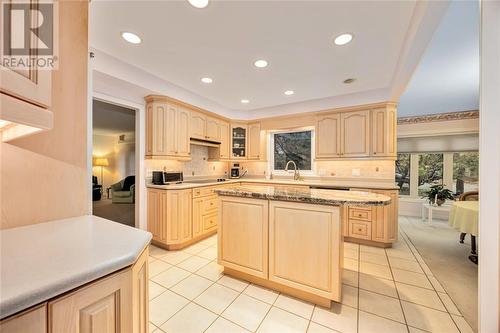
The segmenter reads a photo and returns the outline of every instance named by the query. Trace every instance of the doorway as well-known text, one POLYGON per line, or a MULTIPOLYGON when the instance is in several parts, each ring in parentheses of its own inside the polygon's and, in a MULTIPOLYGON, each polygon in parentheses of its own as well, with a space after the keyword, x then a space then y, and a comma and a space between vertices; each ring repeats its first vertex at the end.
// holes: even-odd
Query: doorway
POLYGON ((93 214, 119 223, 134 227, 136 226, 136 209, 137 197, 136 174, 136 148, 137 144, 136 125, 136 110, 99 100, 93 98, 92 105, 92 208, 93 214))

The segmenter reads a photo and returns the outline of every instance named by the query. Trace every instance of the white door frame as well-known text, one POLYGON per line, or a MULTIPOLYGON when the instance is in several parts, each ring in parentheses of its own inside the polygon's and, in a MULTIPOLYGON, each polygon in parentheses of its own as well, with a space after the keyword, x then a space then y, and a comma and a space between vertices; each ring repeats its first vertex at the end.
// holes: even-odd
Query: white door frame
MULTIPOLYGON (((97 92, 91 92, 92 100, 98 100, 107 103, 112 104, 134 110, 136 111, 135 124, 135 165, 136 173, 135 212, 135 227, 145 230, 147 229, 146 220, 145 201, 146 195, 144 163, 145 150, 145 109, 144 105, 137 104, 132 102, 97 92)), ((92 144, 90 143, 88 151, 89 159, 92 160, 92 144)), ((92 130, 92 121, 89 126, 92 130)), ((92 143, 92 135, 89 136, 92 143)))

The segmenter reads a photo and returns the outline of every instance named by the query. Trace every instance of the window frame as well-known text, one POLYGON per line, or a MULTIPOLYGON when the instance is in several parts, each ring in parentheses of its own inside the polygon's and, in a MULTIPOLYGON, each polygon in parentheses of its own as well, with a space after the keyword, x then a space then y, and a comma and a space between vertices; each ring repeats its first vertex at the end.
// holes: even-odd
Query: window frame
POLYGON ((299 169, 301 175, 312 176, 316 174, 315 155, 315 129, 312 125, 307 127, 295 128, 291 129, 277 130, 268 131, 268 143, 269 141, 268 150, 268 160, 269 162, 267 167, 268 171, 268 174, 272 173, 273 175, 284 176, 289 176, 292 172, 287 172, 283 170, 275 170, 274 167, 274 134, 303 132, 307 131, 311 132, 311 170, 305 170, 299 169))
MULTIPOLYGON (((419 155, 425 154, 427 153, 422 152, 418 153, 410 153, 410 194, 399 194, 399 197, 403 198, 420 199, 421 197, 418 193, 418 183, 419 177, 418 173, 419 163, 419 155)), ((454 151, 455 152, 428 152, 430 153, 443 154, 443 168, 442 181, 446 188, 453 189, 453 157, 454 153, 462 153, 467 151, 462 151, 458 152, 454 151)), ((478 152, 476 151, 469 151, 472 152, 478 152)))

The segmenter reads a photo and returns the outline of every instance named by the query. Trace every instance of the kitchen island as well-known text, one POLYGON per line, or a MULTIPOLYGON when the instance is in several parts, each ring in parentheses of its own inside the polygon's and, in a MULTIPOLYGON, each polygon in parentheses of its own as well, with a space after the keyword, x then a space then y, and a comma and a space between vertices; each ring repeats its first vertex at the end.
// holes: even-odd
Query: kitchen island
POLYGON ((286 186, 254 186, 246 185, 220 188, 214 190, 218 195, 219 206, 218 225, 218 263, 224 267, 224 273, 324 306, 330 306, 331 301, 341 301, 343 244, 342 227, 342 216, 345 206, 368 207, 390 205, 391 197, 375 193, 356 191, 339 191, 286 186))

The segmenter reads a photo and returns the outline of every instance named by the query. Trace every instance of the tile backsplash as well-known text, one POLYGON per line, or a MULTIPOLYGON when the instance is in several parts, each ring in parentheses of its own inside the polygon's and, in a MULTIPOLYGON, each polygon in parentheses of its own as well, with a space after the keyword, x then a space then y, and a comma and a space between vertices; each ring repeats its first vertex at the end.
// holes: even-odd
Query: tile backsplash
POLYGON ((167 171, 183 171, 185 177, 200 176, 222 176, 227 175, 228 169, 228 162, 208 161, 208 147, 196 145, 191 145, 191 160, 186 162, 167 160, 145 160, 146 179, 152 177, 152 171, 163 170, 164 166, 167 171))

